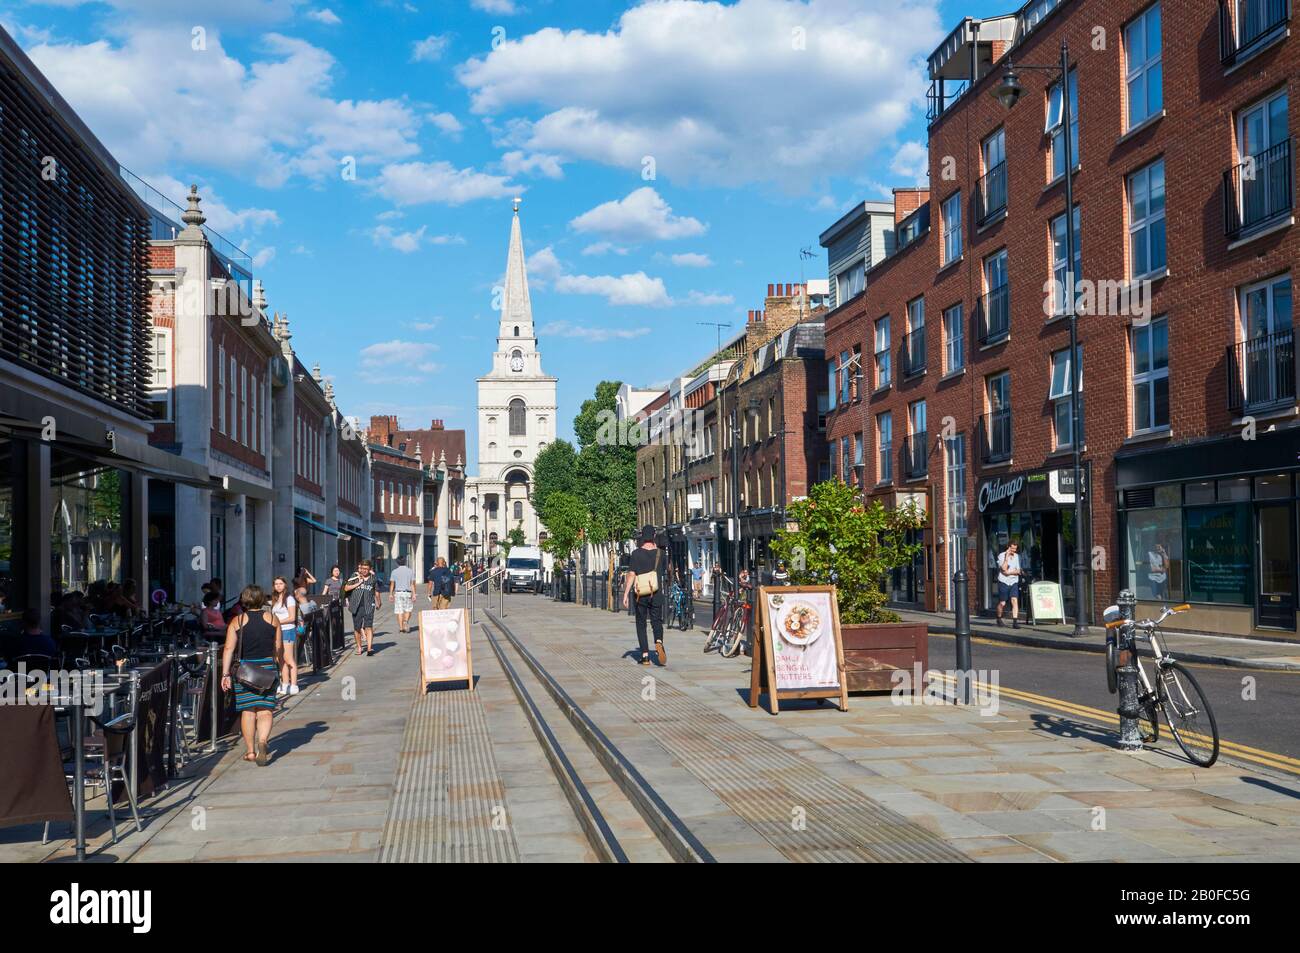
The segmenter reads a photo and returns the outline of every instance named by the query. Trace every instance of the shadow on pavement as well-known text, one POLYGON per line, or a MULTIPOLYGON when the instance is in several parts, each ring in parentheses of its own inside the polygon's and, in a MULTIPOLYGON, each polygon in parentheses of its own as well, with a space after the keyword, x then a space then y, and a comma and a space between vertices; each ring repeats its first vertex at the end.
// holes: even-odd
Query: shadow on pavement
POLYGON ((308 744, 318 735, 328 730, 328 726, 322 721, 314 721, 305 725, 291 729, 281 734, 272 736, 269 743, 269 751, 277 759, 287 754, 293 750, 308 744))

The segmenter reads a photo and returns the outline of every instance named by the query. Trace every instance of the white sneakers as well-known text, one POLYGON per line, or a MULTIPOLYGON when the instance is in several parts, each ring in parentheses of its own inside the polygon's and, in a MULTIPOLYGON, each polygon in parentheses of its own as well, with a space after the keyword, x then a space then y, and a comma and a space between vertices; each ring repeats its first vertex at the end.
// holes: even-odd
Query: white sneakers
POLYGON ((288 693, 291 695, 295 695, 299 694, 299 686, 296 684, 294 684, 289 687, 288 693))
POLYGON ((277 698, 288 694, 287 690, 283 684, 279 684, 277 687, 276 692, 277 698))

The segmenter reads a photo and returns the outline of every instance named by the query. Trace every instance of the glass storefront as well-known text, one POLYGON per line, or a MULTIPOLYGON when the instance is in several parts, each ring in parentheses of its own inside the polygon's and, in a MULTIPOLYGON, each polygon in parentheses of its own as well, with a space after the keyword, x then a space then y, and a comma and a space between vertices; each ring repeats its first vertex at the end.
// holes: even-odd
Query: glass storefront
POLYGON ((15 574, 18 568, 15 564, 16 515, 15 506, 15 449, 13 441, 0 437, 0 623, 15 615, 23 608, 20 590, 15 574))
POLYGON ((1120 498, 1126 584, 1140 600, 1254 607, 1256 626, 1295 631, 1297 511, 1293 473, 1282 473, 1192 481, 1123 489, 1120 498))
POLYGON ((124 549, 123 538, 129 481, 126 471, 96 464, 56 449, 51 455, 51 479, 52 503, 48 524, 51 541, 51 587, 55 595, 70 591, 87 591, 94 581, 123 583, 124 549))

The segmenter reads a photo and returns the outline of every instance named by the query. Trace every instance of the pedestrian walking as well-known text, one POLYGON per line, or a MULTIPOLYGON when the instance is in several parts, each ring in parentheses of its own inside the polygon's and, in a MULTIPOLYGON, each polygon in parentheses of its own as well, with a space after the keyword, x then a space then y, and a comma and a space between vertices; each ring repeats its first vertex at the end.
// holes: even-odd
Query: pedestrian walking
POLYGON ((1017 542, 1013 539, 997 558, 998 568, 998 601, 996 613, 996 622, 999 627, 1003 626, 1003 610, 1008 601, 1011 606, 1012 628, 1019 628, 1018 619, 1018 599, 1021 568, 1017 542))
POLYGON ((638 541, 638 547, 630 554, 625 571, 622 602, 624 609, 628 608, 631 595, 635 592, 635 623, 640 652, 640 664, 649 666, 650 660, 646 629, 648 621, 652 629, 659 666, 665 665, 668 660, 663 642, 662 601, 659 572, 661 556, 656 540, 655 526, 648 524, 642 528, 638 541))
POLYGON ((444 558, 438 557, 431 575, 428 586, 428 594, 433 607, 440 610, 449 608, 451 600, 454 595, 455 579, 453 572, 449 569, 444 558))
POLYGON ((382 605, 380 593, 369 561, 363 560, 358 566, 357 571, 345 585, 343 590, 349 601, 349 608, 352 614, 357 655, 373 656, 373 635, 374 613, 382 605))
POLYGON ((294 597, 285 578, 276 576, 273 582, 271 602, 271 612, 279 625, 284 649, 280 685, 277 691, 279 695, 298 695, 296 647, 299 621, 298 602, 294 597))
POLYGON ((275 616, 267 610, 265 591, 258 585, 249 585, 241 593, 236 614, 227 627, 222 658, 222 689, 226 692, 234 691, 235 709, 240 714, 241 734, 248 751, 243 759, 265 767, 269 759, 268 747, 277 695, 274 681, 265 690, 243 681, 233 680, 242 663, 270 672, 273 676, 280 671, 284 653, 280 626, 275 616))
POLYGON ((397 558, 397 565, 390 577, 389 587, 400 634, 406 634, 414 603, 415 572, 406 563, 406 557, 402 556, 397 558))

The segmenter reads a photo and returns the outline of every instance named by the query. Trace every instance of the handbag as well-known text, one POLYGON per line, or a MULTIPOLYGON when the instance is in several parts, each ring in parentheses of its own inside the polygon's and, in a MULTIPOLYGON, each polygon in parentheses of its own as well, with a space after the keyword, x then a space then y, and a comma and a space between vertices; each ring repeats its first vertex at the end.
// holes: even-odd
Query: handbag
POLYGON ((634 579, 634 588, 638 598, 654 595, 658 590, 658 572, 660 553, 657 549, 656 553, 654 567, 651 571, 637 574, 634 579))
POLYGON ((273 689, 278 679, 278 672, 244 661, 242 654, 242 630, 245 623, 241 622, 237 635, 237 665, 233 676, 234 680, 250 691, 264 695, 273 689))

